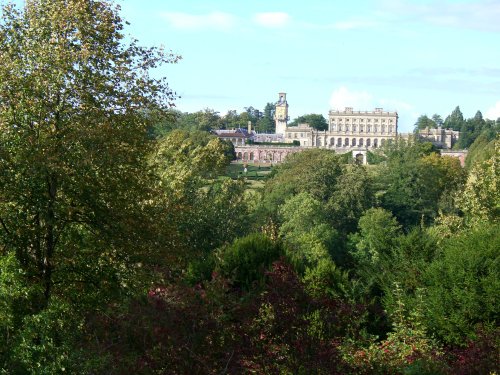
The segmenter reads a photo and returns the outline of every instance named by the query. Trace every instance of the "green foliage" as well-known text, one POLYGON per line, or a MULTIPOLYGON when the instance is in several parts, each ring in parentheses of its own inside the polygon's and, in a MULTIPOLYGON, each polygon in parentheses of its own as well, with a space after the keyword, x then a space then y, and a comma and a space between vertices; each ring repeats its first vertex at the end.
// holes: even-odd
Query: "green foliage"
POLYGON ((467 219, 471 225, 482 222, 498 222, 500 219, 500 189, 499 185, 500 171, 500 139, 496 139, 494 146, 494 153, 491 158, 483 162, 475 164, 472 168, 467 179, 464 190, 457 199, 457 204, 461 210, 465 213, 467 219))
POLYGON ((426 115, 421 115, 417 120, 417 121, 414 126, 415 130, 415 131, 422 130, 428 128, 437 128, 438 124, 432 119, 431 119, 426 115))
POLYGON ((358 295, 358 291, 355 284, 349 279, 347 272, 337 267, 333 261, 327 258, 322 258, 314 266, 306 268, 303 278, 304 285, 309 294, 316 298, 327 296, 331 298, 338 298, 354 300, 358 295))
POLYGON ((477 324, 494 327, 498 325, 498 295, 500 295, 500 227, 496 225, 490 226, 486 225, 478 229, 467 230, 458 235, 445 240, 442 244, 442 254, 424 272, 424 276, 426 291, 424 295, 424 303, 426 307, 426 326, 446 342, 459 345, 464 343, 467 338, 474 337, 475 328, 477 324))
POLYGON ((154 253, 160 246, 161 230, 155 223, 158 211, 157 191, 147 164, 147 155, 154 145, 147 131, 162 118, 175 97, 165 81, 151 77, 150 70, 162 64, 178 61, 177 57, 154 48, 142 48, 133 39, 129 44, 124 41, 123 24, 116 7, 105 1, 77 0, 63 3, 53 0, 27 0, 22 11, 9 4, 3 8, 0 23, 0 59, 5 62, 0 67, 0 238, 2 275, 11 279, 10 298, 3 301, 2 314, 6 314, 9 343, 9 355, 3 357, 1 367, 20 368, 19 373, 56 373, 67 367, 76 351, 77 336, 81 335, 84 315, 112 302, 120 301, 143 279, 138 264, 144 253, 154 253), (13 254, 19 271, 14 271, 13 254), (15 290, 24 290, 28 290, 16 296, 15 290))
POLYGON ((465 167, 470 170, 473 165, 477 162, 483 162, 491 158, 495 151, 495 140, 494 133, 484 132, 472 143, 469 149, 467 155, 465 162, 465 167))
POLYGON ((312 128, 316 130, 323 131, 328 129, 328 124, 326 120, 323 115, 319 114, 309 114, 301 116, 300 116, 292 121, 289 125, 290 126, 299 126, 297 125, 302 124, 306 123, 312 128))
POLYGON ((231 281, 233 285, 248 290, 252 287, 254 283, 262 279, 265 270, 276 260, 283 254, 283 252, 280 244, 274 242, 266 236, 258 233, 254 233, 236 240, 231 244, 224 247, 219 250, 216 255, 217 259, 215 270, 231 281))
POLYGON ((403 141, 387 147, 386 152, 388 159, 386 165, 380 169, 379 182, 382 189, 381 199, 383 207, 392 211, 402 225, 407 229, 422 222, 429 223, 437 216, 438 211, 441 206, 442 200, 461 187, 464 177, 464 173, 457 160, 449 158, 443 158, 434 153, 435 149, 430 143, 411 142, 407 144, 403 141))
POLYGON ((367 163, 370 165, 377 165, 382 163, 387 160, 386 159, 381 149, 378 149, 374 151, 368 151, 367 154, 367 163))
POLYGON ((456 131, 460 131, 462 127, 464 122, 464 118, 459 106, 457 106, 450 115, 445 118, 444 124, 445 128, 450 128, 456 131))
POLYGON ((433 375, 446 373, 446 367, 443 363, 441 349, 438 343, 429 337, 422 323, 423 306, 421 302, 413 309, 407 308, 401 299, 402 289, 397 283, 391 289, 397 303, 397 307, 389 316, 393 323, 391 331, 386 338, 380 342, 372 341, 370 345, 362 347, 356 347, 348 342, 344 344, 345 359, 355 368, 355 373, 378 374, 424 374, 433 375))
POLYGON ((368 175, 366 167, 354 164, 343 166, 341 175, 338 179, 336 185, 331 187, 331 196, 326 205, 327 214, 330 222, 337 231, 345 238, 348 234, 356 231, 358 221, 364 211, 372 205, 373 201, 373 195, 372 180, 368 175))
POLYGON ((352 236, 350 240, 354 246, 352 253, 353 258, 361 265, 368 265, 372 266, 380 261, 380 257, 389 253, 396 242, 397 237, 401 234, 401 228, 397 221, 390 212, 381 208, 370 208, 359 218, 359 231, 352 236))
POLYGON ((306 265, 315 265, 322 259, 329 259, 329 252, 333 252, 334 246, 337 236, 337 232, 329 225, 323 205, 317 200, 307 193, 303 192, 289 198, 280 208, 279 213, 282 224, 280 228, 279 232, 286 242, 291 245, 292 250, 290 255, 295 264, 306 265))

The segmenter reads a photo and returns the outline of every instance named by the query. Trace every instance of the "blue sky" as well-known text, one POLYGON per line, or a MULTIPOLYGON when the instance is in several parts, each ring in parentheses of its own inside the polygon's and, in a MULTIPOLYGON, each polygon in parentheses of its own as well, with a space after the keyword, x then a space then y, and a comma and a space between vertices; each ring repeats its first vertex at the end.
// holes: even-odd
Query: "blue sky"
POLYGON ((455 1, 447 0, 428 1, 406 0, 297 1, 179 0, 121 0, 122 16, 131 23, 126 31, 145 45, 161 45, 183 57, 177 65, 165 65, 157 74, 166 76, 171 88, 181 96, 176 102, 177 109, 191 112, 207 108, 215 109, 222 114, 233 108, 239 112, 249 105, 263 110, 266 103, 277 101, 278 92, 287 92, 291 118, 308 113, 320 113, 327 116, 329 110, 350 106, 360 110, 369 110, 378 107, 399 112, 401 132, 411 130, 419 114, 439 114, 444 118, 458 105, 466 117, 471 117, 480 109, 485 117, 500 118, 500 0, 455 1))

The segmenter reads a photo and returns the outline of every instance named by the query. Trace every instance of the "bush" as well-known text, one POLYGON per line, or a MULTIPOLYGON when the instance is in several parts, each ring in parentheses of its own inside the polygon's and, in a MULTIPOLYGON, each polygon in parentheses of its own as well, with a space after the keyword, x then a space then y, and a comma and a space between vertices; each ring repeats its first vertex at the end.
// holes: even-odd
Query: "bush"
POLYGON ((232 244, 222 248, 216 254, 217 260, 216 271, 221 273, 225 277, 231 280, 233 286, 240 287, 247 290, 250 289, 254 282, 263 278, 265 270, 276 260, 282 255, 282 249, 280 245, 261 233, 254 233, 242 238, 235 240, 232 244))
POLYGON ((426 325, 446 342, 451 344, 462 345, 467 339, 474 338, 476 325, 489 324, 494 326, 498 324, 498 297, 500 293, 500 225, 467 231, 458 236, 448 239, 444 242, 441 256, 429 266, 424 275, 427 292, 424 299, 427 310, 426 325))

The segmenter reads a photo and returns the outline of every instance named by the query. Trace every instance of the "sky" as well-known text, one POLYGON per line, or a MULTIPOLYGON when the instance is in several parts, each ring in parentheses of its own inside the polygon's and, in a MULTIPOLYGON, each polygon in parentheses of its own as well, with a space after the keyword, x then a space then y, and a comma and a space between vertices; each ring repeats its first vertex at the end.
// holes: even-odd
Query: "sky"
POLYGON ((125 31, 145 45, 163 46, 183 58, 178 63, 165 65, 155 73, 167 77, 170 86, 179 96, 175 106, 184 113, 210 108, 224 114, 229 110, 241 111, 250 106, 263 110, 266 103, 278 101, 278 92, 287 92, 290 118, 310 113, 319 113, 327 117, 329 109, 343 109, 348 106, 358 110, 371 110, 377 107, 399 112, 399 131, 411 131, 418 117, 423 114, 430 116, 436 113, 445 118, 458 105, 467 119, 480 110, 486 118, 496 119, 500 114, 500 0, 455 1, 449 0, 424 1, 412 0, 309 0, 305 1, 263 0, 119 0, 123 18, 131 23, 125 31))

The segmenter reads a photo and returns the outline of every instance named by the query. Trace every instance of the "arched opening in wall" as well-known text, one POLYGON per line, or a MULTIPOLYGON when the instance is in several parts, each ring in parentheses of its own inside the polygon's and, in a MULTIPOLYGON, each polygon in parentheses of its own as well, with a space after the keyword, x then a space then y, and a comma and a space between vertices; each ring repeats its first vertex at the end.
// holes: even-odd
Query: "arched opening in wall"
POLYGON ((360 138, 358 142, 358 146, 363 146, 364 141, 363 138, 360 138))
POLYGON ((369 137, 366 141, 366 146, 369 147, 371 146, 371 140, 369 137))
POLYGON ((248 154, 249 153, 245 152, 243 154, 243 160, 247 161, 248 159, 248 154))
POLYGON ((381 146, 385 146, 386 142, 385 138, 384 140, 383 138, 381 141, 381 146))
POLYGON ((254 154, 252 151, 249 155, 249 160, 253 161, 254 159, 254 154))
POLYGON ((364 159, 363 161, 364 157, 363 154, 359 153, 355 155, 355 164, 362 165, 364 161, 364 159))
POLYGON ((347 138, 345 138, 344 142, 344 146, 347 146, 345 147, 349 146, 349 139, 347 138))
POLYGON ((351 146, 356 146, 356 138, 352 138, 351 141, 351 146))
POLYGON ((240 160, 242 159, 242 154, 243 153, 239 152, 237 154, 237 159, 240 160))
POLYGON ((330 142, 329 140, 330 144, 330 146, 334 146, 335 143, 335 139, 334 138, 330 138, 330 142))
POLYGON ((337 140, 337 147, 341 147, 342 145, 342 140, 343 139, 339 138, 337 140))
POLYGON ((318 138, 317 142, 317 146, 321 147, 322 145, 322 143, 321 138, 318 138))
POLYGON ((373 147, 376 148, 378 147, 378 139, 375 138, 373 141, 373 147))
POLYGON ((381 125, 381 132, 384 133, 385 133, 385 125, 381 125))

